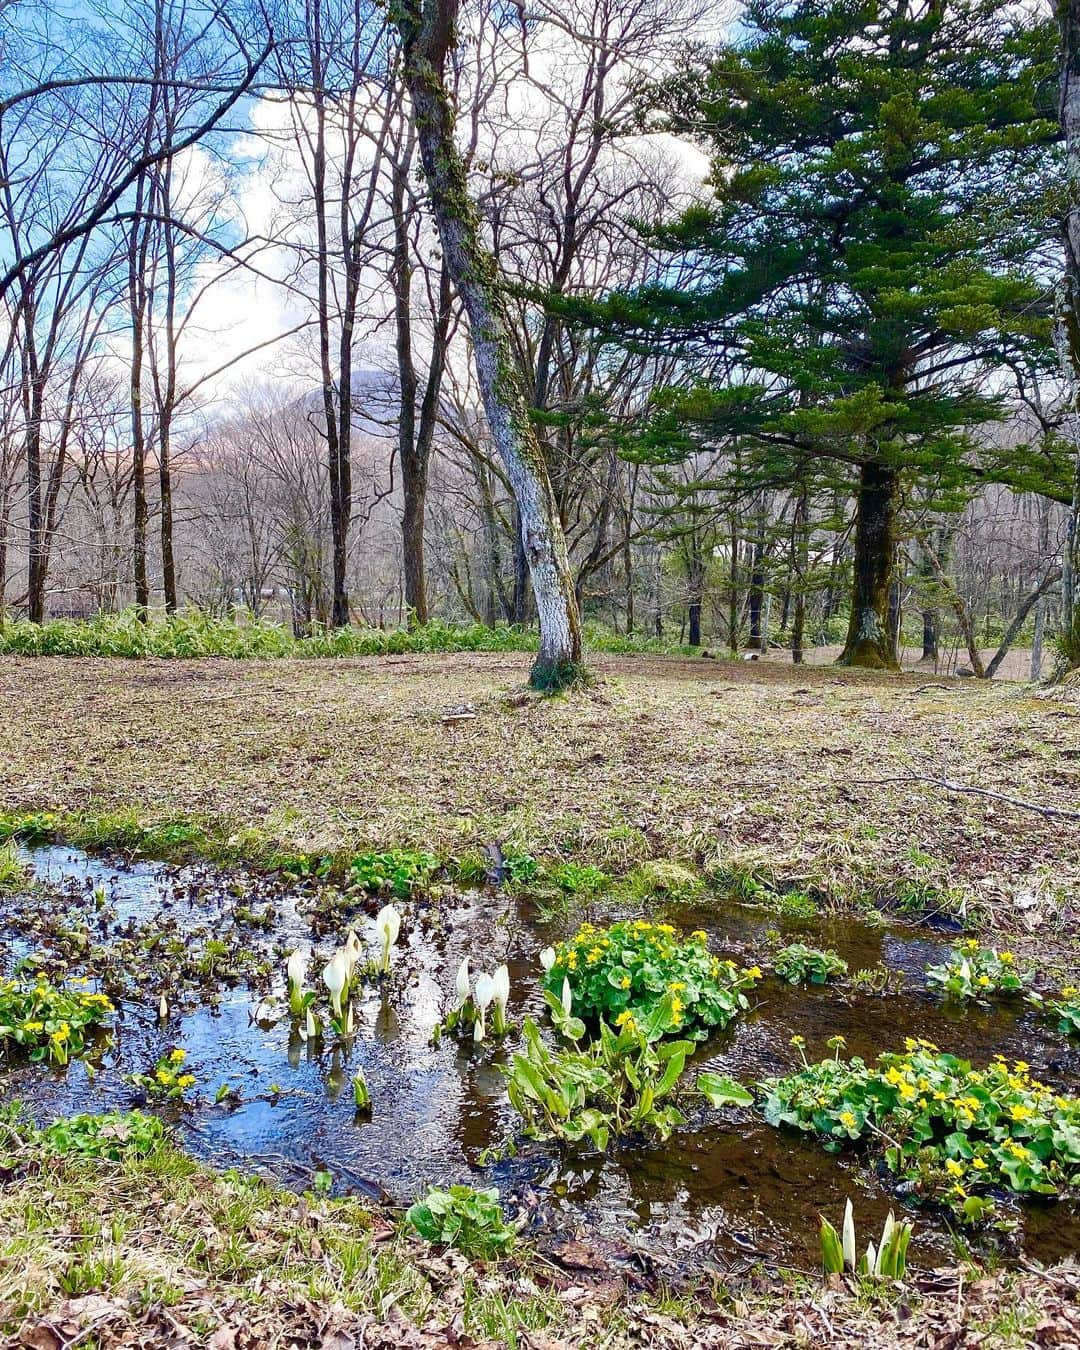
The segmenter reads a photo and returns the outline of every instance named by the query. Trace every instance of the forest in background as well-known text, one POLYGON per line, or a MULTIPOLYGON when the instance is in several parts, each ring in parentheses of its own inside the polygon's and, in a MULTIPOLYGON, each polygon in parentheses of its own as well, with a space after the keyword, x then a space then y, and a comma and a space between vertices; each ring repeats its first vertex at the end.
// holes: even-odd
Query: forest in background
POLYGON ((241 613, 284 620, 298 636, 345 624, 532 624, 537 619, 535 538, 555 540, 539 616, 544 630, 549 583, 585 620, 614 632, 721 650, 835 645, 852 664, 891 665, 901 644, 930 662, 992 675, 1009 645, 1034 645, 1031 673, 1048 667, 1055 639, 1075 663, 1070 555, 1076 514, 1068 183, 1070 31, 1046 5, 972 0, 808 3, 590 0, 520 9, 479 0, 438 31, 455 6, 386 8, 369 0, 277 0, 253 5, 181 0, 31 5, 7 0, 0 16, 0 619, 86 618, 101 611, 241 613), (425 161, 422 63, 446 96, 460 188, 438 182, 439 156, 425 161), (455 255, 453 230, 464 222, 478 251, 455 255), (486 328, 469 285, 491 282, 486 328), (499 370, 485 382, 484 346, 492 336, 499 370))

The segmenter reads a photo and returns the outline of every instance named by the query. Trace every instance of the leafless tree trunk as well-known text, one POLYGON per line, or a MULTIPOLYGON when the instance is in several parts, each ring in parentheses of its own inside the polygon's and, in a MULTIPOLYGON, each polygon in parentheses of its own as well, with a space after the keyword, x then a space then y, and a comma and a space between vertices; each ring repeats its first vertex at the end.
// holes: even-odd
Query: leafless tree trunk
POLYGON ((1063 354, 1071 396, 1070 418, 1075 446, 1072 500, 1063 555, 1063 617, 1062 650, 1067 667, 1080 667, 1080 405, 1080 233, 1080 0, 1059 0, 1062 55, 1060 91, 1060 120, 1066 148, 1066 180, 1068 208, 1065 220, 1065 274, 1060 319, 1063 354))
POLYGON ((464 167, 454 139, 453 117, 446 88, 445 67, 459 7, 457 1, 422 0, 422 4, 407 3, 396 20, 404 43, 404 68, 425 176, 449 274, 469 317, 477 376, 490 429, 520 510, 522 539, 529 566, 540 625, 540 647, 530 680, 538 687, 559 687, 575 677, 582 663, 582 633, 564 537, 541 448, 531 424, 521 379, 514 363, 495 263, 482 240, 476 207, 469 196, 464 167))

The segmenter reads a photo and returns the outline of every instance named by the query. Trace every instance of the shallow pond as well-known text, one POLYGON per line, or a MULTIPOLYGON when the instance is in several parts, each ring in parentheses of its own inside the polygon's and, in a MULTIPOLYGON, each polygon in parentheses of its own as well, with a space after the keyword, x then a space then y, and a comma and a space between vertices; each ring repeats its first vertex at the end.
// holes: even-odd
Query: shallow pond
MULTIPOLYGON (((827 1155, 815 1142, 771 1130, 751 1111, 698 1109, 666 1145, 614 1149, 605 1157, 524 1144, 516 1157, 484 1166, 481 1155, 511 1137, 515 1122, 497 1066, 509 1049, 430 1041, 463 956, 488 969, 505 959, 511 971, 513 1014, 541 1016, 538 951, 587 917, 597 924, 627 916, 627 909, 597 901, 571 920, 542 922, 530 906, 499 892, 452 893, 401 905, 405 922, 391 977, 357 996, 357 1035, 347 1058, 332 1049, 317 1053, 292 1034, 281 1005, 283 954, 300 944, 326 957, 354 918, 360 927, 379 902, 366 901, 316 925, 332 937, 312 939, 313 894, 264 879, 147 862, 128 864, 54 847, 28 854, 45 887, 8 902, 0 916, 5 970, 32 951, 45 953, 47 968, 107 977, 123 993, 115 1033, 92 1078, 79 1062, 61 1071, 21 1064, 0 1072, 0 1097, 23 1099, 39 1117, 131 1106, 135 1098, 123 1075, 147 1070, 169 1046, 183 1045, 198 1083, 198 1102, 170 1113, 187 1148, 214 1163, 247 1166, 293 1186, 309 1184, 315 1168, 329 1168, 336 1186, 407 1202, 428 1182, 495 1184, 537 1229, 604 1237, 661 1270, 695 1264, 738 1270, 760 1261, 817 1265, 817 1214, 839 1218, 846 1196, 853 1197, 861 1238, 878 1229, 894 1199, 886 1183, 851 1155, 827 1155), (375 1111, 369 1121, 356 1118, 349 1081, 359 1065, 368 1080, 375 1111), (169 985, 171 1019, 159 1024, 156 1009, 164 967, 183 973, 169 985), (213 1105, 216 1092, 227 1083, 237 1099, 230 1105, 213 1105)), ((726 901, 669 910, 668 917, 685 930, 704 928, 715 953, 762 964, 770 927, 793 939, 836 948, 854 970, 882 963, 905 974, 904 992, 878 996, 763 981, 751 1012, 698 1050, 690 1071, 710 1067, 749 1082, 793 1067, 792 1036, 804 1036, 810 1058, 822 1057, 829 1037, 842 1033, 850 1053, 869 1058, 915 1034, 983 1064, 995 1053, 1029 1061, 1034 1075, 1072 1094, 1080 1088, 1080 1052, 1029 1015, 1000 1008, 949 1011, 925 989, 924 966, 942 959, 949 944, 911 928, 876 926, 851 919, 787 920, 726 901)), ((1004 1250, 1049 1260, 1080 1249, 1080 1211, 1071 1203, 1015 1206, 1018 1228, 1004 1250)), ((929 1264, 953 1252, 945 1223, 920 1211, 910 1260, 929 1264)))

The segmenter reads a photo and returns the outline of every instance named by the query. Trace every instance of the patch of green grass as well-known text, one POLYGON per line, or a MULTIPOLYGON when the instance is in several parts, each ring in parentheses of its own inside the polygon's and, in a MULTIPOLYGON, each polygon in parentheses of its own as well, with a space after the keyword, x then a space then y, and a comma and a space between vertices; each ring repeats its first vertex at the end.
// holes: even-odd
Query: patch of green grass
MULTIPOLYGON (((410 629, 339 628, 318 630, 299 639, 281 624, 253 617, 243 622, 210 616, 196 609, 143 622, 134 608, 113 614, 101 614, 86 620, 56 619, 42 625, 18 620, 0 626, 0 655, 180 659, 230 658, 243 659, 377 656, 432 652, 535 652, 539 646, 538 632, 519 626, 454 625, 438 620, 410 629)), ((673 652, 689 654, 692 649, 636 635, 622 636, 596 627, 585 631, 588 650, 616 654, 673 652)), ((588 678, 581 663, 547 663, 533 671, 532 686, 546 692, 556 692, 580 684, 588 678)))
POLYGON ((665 859, 644 862, 626 877, 623 886, 629 898, 644 902, 660 897, 675 904, 688 904, 700 900, 705 892, 705 881, 699 873, 684 865, 665 859))
POLYGON ((0 845, 0 895, 12 895, 26 888, 30 871, 19 855, 14 838, 9 838, 0 845))

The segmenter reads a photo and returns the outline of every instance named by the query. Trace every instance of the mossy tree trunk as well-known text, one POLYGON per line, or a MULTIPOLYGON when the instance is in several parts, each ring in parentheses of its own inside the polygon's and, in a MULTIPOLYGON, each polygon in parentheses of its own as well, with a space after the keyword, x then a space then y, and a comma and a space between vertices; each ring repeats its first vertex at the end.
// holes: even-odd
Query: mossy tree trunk
POLYGON ((1060 318, 1062 360, 1073 401, 1071 422, 1075 445, 1072 500, 1063 553, 1063 615, 1061 653, 1067 669, 1080 668, 1080 409, 1076 406, 1080 399, 1080 0, 1058 0, 1062 58, 1060 100, 1061 125, 1066 149, 1066 179, 1068 208, 1064 222, 1065 272, 1060 318))
POLYGON ((515 365, 495 262, 482 240, 478 212, 468 192, 465 168, 454 138, 454 121, 445 81, 445 64, 453 42, 459 0, 396 0, 390 12, 403 42, 404 72, 425 176, 447 270, 468 316, 478 380, 490 432, 510 483, 520 518, 521 545, 528 564, 540 627, 540 645, 530 682, 541 688, 561 687, 576 677, 582 662, 582 633, 564 536, 541 447, 530 420, 524 389, 515 365))
POLYGON ((893 578, 900 482, 898 471, 876 461, 866 461, 861 466, 858 492, 854 548, 852 602, 848 633, 840 660, 842 664, 877 669, 899 669, 899 663, 890 630, 890 597, 893 578))

